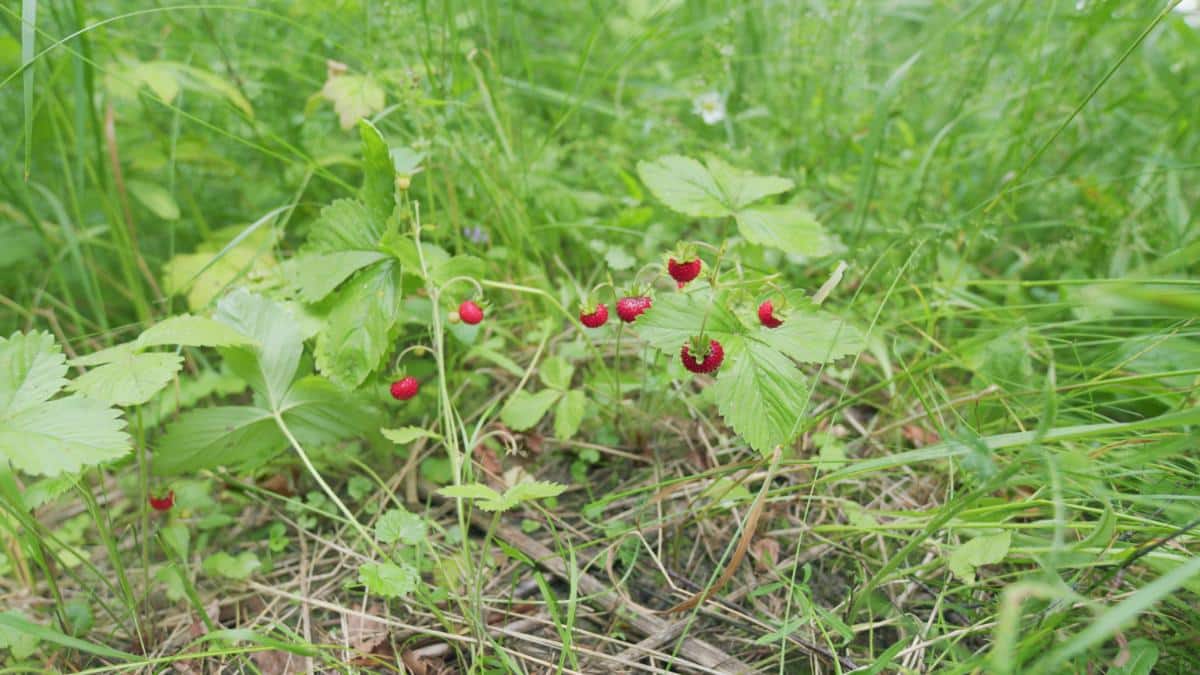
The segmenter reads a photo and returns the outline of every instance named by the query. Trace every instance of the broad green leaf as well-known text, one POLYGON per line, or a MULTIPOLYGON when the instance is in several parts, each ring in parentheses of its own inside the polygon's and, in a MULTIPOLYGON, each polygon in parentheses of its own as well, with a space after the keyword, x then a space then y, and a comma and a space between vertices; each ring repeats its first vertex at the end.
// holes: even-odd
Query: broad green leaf
POLYGON ((567 486, 555 483, 543 481, 528 481, 520 483, 509 488, 504 495, 505 500, 518 504, 523 502, 559 496, 565 491, 567 486))
POLYGON ((169 62, 157 61, 153 62, 143 62, 135 64, 130 68, 130 74, 134 79, 139 81, 147 87, 163 101, 169 103, 173 101, 181 89, 175 70, 169 62))
MULTIPOLYGON (((0 623, 0 649, 9 649, 14 659, 19 660, 27 659, 36 652, 39 641, 37 637, 9 626, 5 623, 0 623)), ((16 610, 8 610, 0 614, 7 617, 12 617, 24 623, 28 621, 28 617, 16 610)))
POLYGON ((121 406, 139 405, 147 402, 173 379, 182 366, 182 357, 174 353, 142 353, 130 352, 115 361, 93 368, 70 383, 70 388, 94 400, 121 406))
POLYGON ((426 525, 424 519, 417 515, 402 509, 390 509, 380 516, 375 525, 375 536, 381 542, 387 544, 398 542, 410 545, 415 545, 424 541, 426 534, 426 525))
POLYGON ((336 305, 327 318, 326 326, 318 336, 315 353, 316 367, 330 379, 347 388, 357 387, 374 371, 393 346, 392 331, 399 319, 401 282, 398 267, 391 261, 362 271, 347 283, 339 292, 336 305))
POLYGON ((542 381, 547 387, 562 390, 569 389, 575 369, 566 359, 558 356, 552 356, 545 359, 539 367, 539 374, 542 381))
POLYGON ((154 445, 153 466, 155 473, 162 475, 172 475, 221 466, 247 463, 256 458, 265 459, 285 445, 285 440, 269 411, 250 406, 224 406, 193 409, 168 425, 164 433, 154 445))
POLYGON ((380 429, 382 435, 386 438, 397 444, 406 445, 420 438, 441 438, 440 435, 425 429, 413 426, 407 426, 393 429, 380 429))
POLYGON ((276 261, 271 252, 278 235, 274 229, 260 225, 255 229, 244 227, 225 228, 215 233, 192 253, 175 255, 163 267, 164 290, 173 295, 186 294, 189 307, 194 311, 203 310, 232 284, 240 280, 268 277, 276 269, 276 261))
POLYGON ((734 167, 715 157, 709 157, 706 161, 708 170, 723 195, 723 202, 731 210, 737 210, 765 197, 790 190, 795 186, 791 180, 773 176, 762 176, 734 167))
POLYGON ((64 355, 52 336, 46 332, 18 333, 6 339, 0 336, 0 416, 26 409, 46 401, 65 386, 67 367, 64 355))
POLYGON ((583 391, 577 390, 571 390, 566 392, 558 402, 556 407, 554 425, 555 437, 561 440, 567 440, 574 436, 578 430, 586 410, 587 400, 583 391))
POLYGON ((368 563, 360 566, 358 579, 367 589, 371 593, 382 597, 395 598, 406 596, 415 590, 419 581, 419 576, 413 568, 407 565, 400 565, 390 562, 382 563, 368 563))
POLYGON ((789 313, 783 325, 773 329, 761 327, 752 333, 750 337, 782 352, 794 360, 805 363, 821 363, 830 362, 845 356, 857 353, 865 347, 864 338, 855 326, 824 312, 806 312, 794 311, 789 313))
POLYGON ((196 347, 221 347, 245 345, 250 346, 254 345, 254 340, 232 328, 228 324, 212 319, 184 314, 167 318, 145 330, 136 341, 137 348, 167 345, 180 345, 196 347))
POLYGON ((258 346, 251 348, 232 348, 227 354, 227 363, 265 397, 272 409, 278 410, 296 374, 303 347, 303 338, 295 318, 286 307, 274 301, 243 289, 237 289, 219 301, 216 314, 217 320, 230 326, 238 332, 255 340, 258 346))
POLYGON ((164 526, 159 529, 159 535, 166 548, 173 553, 180 559, 187 559, 190 546, 190 533, 187 526, 180 524, 172 524, 164 526))
POLYGON ((394 208, 395 180, 395 168, 387 144, 378 129, 366 119, 361 119, 358 123, 362 143, 364 176, 362 191, 363 199, 377 222, 384 224, 392 214, 394 208))
POLYGON ((969 584, 973 584, 976 578, 975 573, 976 568, 983 565, 999 563, 1005 558, 1011 545, 1011 532, 1005 531, 998 534, 980 536, 960 545, 951 552, 947 560, 948 567, 954 575, 969 584))
POLYGON ((85 467, 121 458, 131 450, 130 437, 123 431, 125 424, 118 410, 82 396, 69 396, 17 411, 0 413, 0 457, 7 457, 17 469, 32 474, 53 476, 66 472, 75 472, 85 467))
POLYGON ((672 209, 687 215, 701 217, 715 217, 729 215, 733 210, 726 201, 720 186, 706 168, 694 159, 676 155, 668 155, 652 161, 642 161, 638 163, 638 174, 656 198, 672 209))
POLYGON ((537 424, 563 392, 552 389, 545 389, 532 394, 524 390, 516 391, 508 400, 501 411, 501 419, 507 426, 516 431, 523 431, 531 428, 537 424))
POLYGON ((300 298, 306 302, 312 303, 322 300, 358 270, 386 258, 385 254, 374 251, 347 250, 327 253, 306 253, 295 258, 293 269, 300 298))
POLYGON ((706 287, 686 293, 659 294, 654 300, 651 308, 641 315, 633 325, 640 337, 656 348, 670 355, 677 355, 684 344, 698 334, 703 322, 705 334, 719 341, 727 354, 740 348, 742 337, 746 332, 744 325, 719 301, 713 304, 706 323, 704 319, 711 303, 712 293, 706 287))
POLYGON ((246 580, 257 570, 261 567, 261 562, 253 552, 247 551, 241 553, 236 557, 224 552, 219 552, 207 557, 201 565, 206 574, 236 580, 246 580))
MULTIPOLYGON (((482 260, 476 257, 467 255, 458 255, 438 260, 431 260, 426 252, 427 258, 427 264, 430 268, 430 278, 436 285, 442 285, 455 277, 469 277, 478 278, 484 276, 484 264, 482 260)), ((427 247, 422 247, 424 252, 427 247)))
POLYGON ((792 205, 769 205, 760 207, 740 209, 735 215, 741 235, 753 243, 777 248, 787 253, 816 257, 827 255, 832 251, 832 244, 822 227, 807 209, 792 205))
POLYGON ((377 408, 356 393, 343 390, 325 379, 311 374, 296 381, 284 401, 281 410, 285 422, 302 443, 319 445, 361 435, 370 429, 378 428, 377 408))
POLYGON ((329 253, 347 251, 378 251, 385 231, 383 220, 376 218, 364 203, 358 200, 340 199, 323 208, 319 217, 313 224, 304 247, 305 252, 329 253))
POLYGON ((163 220, 177 220, 180 216, 179 206, 167 190, 158 185, 136 180, 128 180, 126 185, 130 193, 153 213, 163 220))
POLYGON ((719 403, 719 410, 726 422, 754 449, 767 456, 776 445, 789 443, 799 429, 798 423, 806 404, 805 376, 786 356, 760 343, 747 342, 745 349, 738 353, 727 357, 712 388, 714 397, 719 403))
POLYGON ((76 366, 85 366, 90 367, 124 360, 139 350, 137 340, 120 344, 72 359, 69 365, 76 366))
POLYGON ((370 75, 344 74, 335 74, 331 73, 321 92, 322 96, 331 101, 338 116, 342 129, 351 129, 359 119, 384 109, 385 93, 370 75))

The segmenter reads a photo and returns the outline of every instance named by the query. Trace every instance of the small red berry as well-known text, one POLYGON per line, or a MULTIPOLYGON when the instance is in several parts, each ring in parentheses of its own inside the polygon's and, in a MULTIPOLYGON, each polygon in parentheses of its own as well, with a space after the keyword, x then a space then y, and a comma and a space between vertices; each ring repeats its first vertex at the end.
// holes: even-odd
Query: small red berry
POLYGON ((638 296, 634 297, 626 297, 622 298, 616 303, 617 313, 621 320, 627 323, 631 323, 635 321, 638 316, 651 307, 652 302, 651 298, 644 296, 638 296))
POLYGON ((471 325, 479 324, 483 319, 483 310, 473 301, 468 300, 461 303, 458 309, 458 315, 464 323, 471 325))
POLYGON ((580 320, 583 325, 588 328, 597 328, 602 326, 607 322, 609 314, 607 307, 604 303, 599 303, 592 312, 588 313, 580 312, 580 320))
POLYGON ((698 277, 701 271, 702 261, 698 258, 680 263, 674 258, 670 258, 668 262, 668 274, 677 282, 678 288, 682 289, 687 283, 698 277))
POLYGON ((718 369, 723 361, 724 355, 723 349, 719 342, 711 339, 707 355, 701 360, 696 359, 690 352, 688 343, 681 348, 681 361, 687 370, 694 373, 711 373, 718 369))
POLYGON ((417 395, 420 387, 419 381, 414 376, 407 376, 391 383, 390 392, 394 399, 405 401, 410 399, 417 395))
POLYGON ((148 499, 150 505, 154 510, 162 512, 170 510, 174 504, 174 493, 172 489, 164 495, 158 497, 150 495, 148 499))
POLYGON ((773 315, 774 307, 769 299, 760 304, 757 314, 761 324, 769 328, 776 328, 784 323, 773 315))

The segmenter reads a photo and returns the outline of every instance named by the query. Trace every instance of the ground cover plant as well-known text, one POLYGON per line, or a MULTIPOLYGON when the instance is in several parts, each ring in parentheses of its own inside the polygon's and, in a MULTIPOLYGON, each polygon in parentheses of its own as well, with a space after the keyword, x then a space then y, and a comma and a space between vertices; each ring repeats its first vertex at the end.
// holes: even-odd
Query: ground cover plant
POLYGON ((0 6, 0 576, 0 660, 4 672, 363 672, 1192 673, 1200 666, 1200 523, 1197 169, 1200 146, 1200 7, 1162 0, 899 0, 771 3, 641 0, 593 4, 369 1, 209 3, 25 0, 0 6))

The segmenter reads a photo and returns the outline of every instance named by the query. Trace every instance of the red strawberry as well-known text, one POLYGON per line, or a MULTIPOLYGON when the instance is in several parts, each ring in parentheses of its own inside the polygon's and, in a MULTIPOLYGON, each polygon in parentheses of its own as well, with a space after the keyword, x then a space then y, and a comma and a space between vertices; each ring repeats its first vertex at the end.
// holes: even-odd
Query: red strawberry
POLYGON ((668 260, 668 273, 677 282, 678 288, 682 289, 687 283, 697 278, 701 271, 702 261, 698 258, 680 263, 673 257, 668 260))
POLYGON ((471 325, 479 324, 483 319, 483 310, 473 301, 468 300, 461 303, 458 309, 458 317, 465 323, 471 325))
POLYGON ((150 495, 148 499, 150 505, 154 510, 162 512, 170 510, 174 504, 174 496, 173 489, 166 494, 158 497, 150 495))
POLYGON ((405 401, 410 399, 416 396, 420 387, 419 381, 414 376, 407 376, 391 383, 390 392, 393 398, 398 400, 405 401))
POLYGON ((634 296, 632 297, 624 297, 617 301, 616 306, 618 315, 623 322, 630 323, 634 322, 638 316, 651 307, 652 302, 650 297, 644 296, 634 296))
POLYGON ((758 317, 761 324, 769 328, 776 328, 782 325, 783 321, 773 316, 774 308, 771 300, 766 300, 758 307, 758 317))
POLYGON ((708 352, 701 361, 691 354, 688 343, 681 348, 681 361, 687 370, 694 373, 711 373, 718 369, 723 361, 724 355, 723 348, 716 339, 710 341, 708 352))
POLYGON ((602 326, 607 322, 609 314, 606 304, 602 303, 598 303, 592 312, 586 313, 581 310, 580 315, 580 320, 583 325, 588 328, 597 328, 602 326))

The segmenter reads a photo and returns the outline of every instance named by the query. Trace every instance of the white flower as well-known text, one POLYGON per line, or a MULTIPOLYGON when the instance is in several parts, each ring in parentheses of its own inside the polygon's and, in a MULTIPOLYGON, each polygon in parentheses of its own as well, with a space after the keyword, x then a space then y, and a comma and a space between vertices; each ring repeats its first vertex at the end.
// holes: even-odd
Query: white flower
POLYGON ((713 92, 707 92, 696 97, 693 102, 693 111, 700 116, 707 125, 714 125, 724 120, 726 116, 726 111, 724 99, 719 92, 711 91, 713 92))

